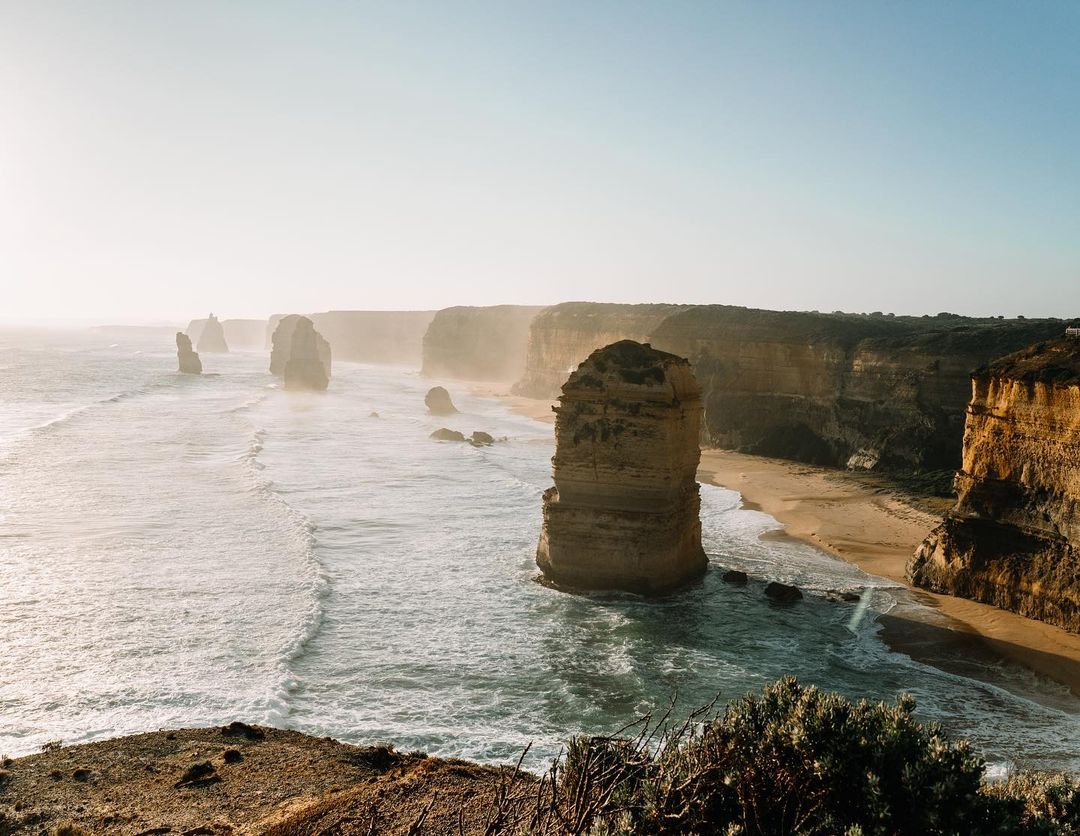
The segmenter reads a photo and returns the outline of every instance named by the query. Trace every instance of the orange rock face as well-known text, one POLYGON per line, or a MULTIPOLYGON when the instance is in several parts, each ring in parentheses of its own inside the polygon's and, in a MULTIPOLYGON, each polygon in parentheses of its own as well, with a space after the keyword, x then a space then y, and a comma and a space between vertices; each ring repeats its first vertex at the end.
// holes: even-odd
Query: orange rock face
POLYGON ((708 562, 701 545, 700 500, 696 472, 700 457, 701 391, 687 360, 626 339, 593 352, 564 384, 556 412, 556 452, 552 462, 555 486, 545 491, 543 528, 536 559, 545 576, 555 584, 580 589, 629 591, 644 594, 661 594, 691 582, 703 573, 708 562))

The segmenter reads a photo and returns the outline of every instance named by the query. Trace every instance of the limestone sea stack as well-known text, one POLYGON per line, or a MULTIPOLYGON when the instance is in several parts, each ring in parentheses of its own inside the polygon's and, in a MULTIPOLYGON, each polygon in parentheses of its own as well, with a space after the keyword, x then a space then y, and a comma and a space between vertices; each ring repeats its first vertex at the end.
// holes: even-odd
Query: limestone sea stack
POLYGON ((686 359, 625 339, 594 351, 571 375, 563 387, 556 411, 556 451, 553 460, 554 486, 543 494, 543 527, 536 560, 547 579, 560 586, 592 590, 620 590, 649 595, 664 594, 702 576, 708 561, 701 545, 700 500, 696 473, 700 457, 701 390, 686 359))
POLYGON ((323 365, 327 381, 331 377, 332 355, 330 344, 315 328, 310 318, 292 314, 279 318, 271 339, 272 345, 269 370, 273 375, 284 376, 286 367, 292 356, 294 334, 301 319, 305 320, 315 334, 318 356, 323 365))
POLYGON ((956 474, 957 504, 922 544, 907 566, 912 583, 939 592, 967 597, 1080 632, 1080 339, 1068 337, 1045 342, 1008 356, 975 373, 964 436, 962 469, 956 474))
POLYGON ((197 350, 201 353, 227 353, 229 349, 225 339, 224 330, 220 321, 211 312, 197 340, 197 350))
POLYGON ((193 350, 190 338, 183 332, 176 332, 176 338, 179 372, 187 374, 202 374, 202 365, 198 354, 193 350))
POLYGON ((328 357, 330 345, 319 335, 310 319, 302 316, 297 319, 291 335, 289 357, 283 368, 284 387, 288 390, 326 390, 330 377, 328 357))

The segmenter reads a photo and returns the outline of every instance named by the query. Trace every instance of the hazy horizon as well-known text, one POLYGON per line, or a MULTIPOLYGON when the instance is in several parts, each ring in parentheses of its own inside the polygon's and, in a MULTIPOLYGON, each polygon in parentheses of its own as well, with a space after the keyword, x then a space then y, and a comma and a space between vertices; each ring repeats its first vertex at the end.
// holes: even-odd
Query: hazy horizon
POLYGON ((286 311, 439 309, 454 305, 551 304, 563 301, 714 303, 789 310, 1068 317, 1080 313, 1080 67, 1078 6, 932 3, 496 4, 102 3, 8 3, 0 8, 0 102, 8 119, 0 138, 0 270, 5 290, 3 321, 184 322, 212 311, 224 318, 258 318, 286 311))

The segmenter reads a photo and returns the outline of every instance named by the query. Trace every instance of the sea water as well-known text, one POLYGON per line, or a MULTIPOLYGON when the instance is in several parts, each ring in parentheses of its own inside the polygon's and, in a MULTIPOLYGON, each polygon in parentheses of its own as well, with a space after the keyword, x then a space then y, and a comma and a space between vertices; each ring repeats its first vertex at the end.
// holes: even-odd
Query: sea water
POLYGON ((892 651, 881 641, 878 619, 898 606, 919 607, 901 588, 797 541, 765 536, 780 526, 769 516, 743 508, 735 491, 702 486, 702 524, 712 567, 701 584, 666 600, 564 594, 537 583, 534 555, 541 519, 541 493, 551 482, 552 429, 447 381, 461 414, 441 419, 426 414, 422 396, 433 383, 412 369, 337 363, 327 393, 284 392, 260 352, 203 356, 203 377, 178 375, 171 337, 124 339, 86 332, 0 332, 0 752, 22 756, 57 738, 69 744, 158 728, 218 724, 242 718, 360 743, 391 741, 400 748, 491 762, 513 761, 531 744, 526 765, 541 770, 574 733, 611 733, 643 713, 674 706, 676 717, 716 698, 730 700, 785 675, 857 698, 893 700, 900 691, 915 695, 919 716, 971 740, 996 768, 1080 768, 1080 703, 1061 686, 1004 664, 932 667, 892 651), (505 439, 485 448, 428 440, 440 425, 505 439), (765 579, 796 583, 807 595, 796 606, 776 607, 761 594, 765 579), (866 612, 824 596, 836 589, 865 591, 866 612), (720 568, 743 568, 755 579, 745 588, 722 583, 720 568))

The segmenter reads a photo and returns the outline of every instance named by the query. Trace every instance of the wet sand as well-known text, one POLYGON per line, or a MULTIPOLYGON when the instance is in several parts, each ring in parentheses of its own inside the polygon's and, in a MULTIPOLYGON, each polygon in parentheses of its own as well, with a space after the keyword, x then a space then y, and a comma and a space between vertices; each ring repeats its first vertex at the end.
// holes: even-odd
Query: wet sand
MULTIPOLYGON (((906 585, 912 598, 936 611, 928 618, 924 609, 902 605, 878 620, 883 625, 882 638, 893 649, 939 667, 959 670, 970 664, 991 665, 1003 658, 1066 686, 1080 697, 1080 635, 978 602, 931 593, 908 586, 905 576, 905 563, 951 503, 945 500, 912 501, 873 477, 727 451, 704 450, 698 476, 701 481, 739 491, 744 507, 765 512, 785 526, 785 534, 812 544, 862 568, 866 572, 906 585)), ((490 390, 478 393, 500 397, 516 413, 551 423, 551 403, 490 390)))

